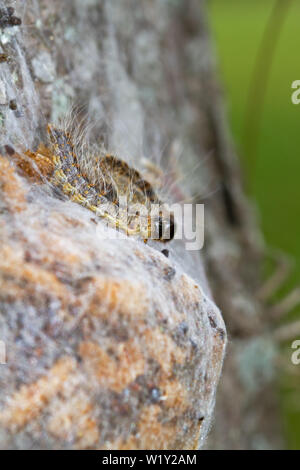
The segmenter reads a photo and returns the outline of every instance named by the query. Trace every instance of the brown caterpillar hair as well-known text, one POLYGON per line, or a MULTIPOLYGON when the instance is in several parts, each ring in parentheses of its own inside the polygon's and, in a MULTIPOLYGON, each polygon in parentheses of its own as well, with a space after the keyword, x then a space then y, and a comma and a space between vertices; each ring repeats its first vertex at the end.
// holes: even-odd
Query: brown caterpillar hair
POLYGON ((150 183, 141 177, 140 173, 125 162, 110 154, 106 154, 98 158, 94 158, 93 175, 92 182, 88 174, 82 170, 70 133, 52 125, 48 125, 48 132, 51 144, 52 161, 54 166, 51 182, 73 201, 87 208, 116 228, 120 229, 128 235, 139 235, 146 241, 151 238, 157 241, 165 242, 174 238, 175 226, 173 214, 166 210, 163 204, 159 199, 150 183), (123 210, 119 203, 121 197, 126 199, 127 205, 127 211, 123 210), (154 216, 152 213, 152 205, 159 209, 154 216), (108 203, 116 210, 112 212, 107 210, 108 203), (140 211, 135 208, 140 207, 145 210, 140 211))

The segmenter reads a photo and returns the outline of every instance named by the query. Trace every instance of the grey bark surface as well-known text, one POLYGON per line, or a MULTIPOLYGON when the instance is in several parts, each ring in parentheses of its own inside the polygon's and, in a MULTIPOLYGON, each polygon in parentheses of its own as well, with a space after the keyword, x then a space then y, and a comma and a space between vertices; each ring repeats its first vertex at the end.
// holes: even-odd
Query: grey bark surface
POLYGON ((39 125, 41 136, 46 122, 56 121, 65 114, 72 102, 83 105, 92 125, 91 138, 98 141, 103 135, 107 147, 139 168, 142 155, 167 168, 178 180, 170 192, 170 198, 196 196, 196 202, 205 202, 205 245, 200 254, 192 252, 182 254, 180 246, 174 248, 174 256, 180 259, 184 270, 198 281, 206 293, 211 296, 222 312, 230 339, 218 391, 215 417, 206 447, 215 449, 276 448, 281 445, 281 434, 277 409, 276 389, 274 385, 274 363, 277 350, 270 336, 263 306, 255 296, 260 284, 260 266, 263 256, 263 245, 252 209, 244 194, 240 169, 229 135, 216 69, 204 2, 195 0, 121 0, 51 1, 37 0, 12 3, 22 21, 21 27, 5 28, 0 35, 1 49, 12 58, 2 69, 1 82, 8 83, 8 74, 15 78, 2 94, 0 111, 3 124, 0 145, 16 146, 20 143, 31 149, 37 142, 35 130, 39 125), (16 99, 21 118, 7 106, 10 99, 16 99))

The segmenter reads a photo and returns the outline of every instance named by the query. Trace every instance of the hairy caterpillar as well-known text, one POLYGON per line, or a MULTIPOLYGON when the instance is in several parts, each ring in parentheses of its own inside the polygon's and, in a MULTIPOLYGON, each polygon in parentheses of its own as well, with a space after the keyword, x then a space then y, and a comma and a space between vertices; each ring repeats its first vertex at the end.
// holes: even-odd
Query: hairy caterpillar
POLYGON ((47 174, 50 178, 51 183, 58 188, 73 201, 85 207, 107 221, 109 225, 121 230, 128 235, 138 235, 143 238, 145 242, 150 238, 157 241, 165 242, 173 239, 175 231, 174 215, 167 210, 159 199, 151 184, 142 177, 140 173, 125 162, 112 155, 108 154, 95 159, 93 168, 94 174, 92 182, 87 174, 82 171, 70 133, 64 130, 49 124, 48 130, 51 146, 51 150, 34 153, 27 152, 28 156, 34 159, 38 166, 48 166, 47 174), (127 202, 125 208, 120 204, 120 200, 127 202))

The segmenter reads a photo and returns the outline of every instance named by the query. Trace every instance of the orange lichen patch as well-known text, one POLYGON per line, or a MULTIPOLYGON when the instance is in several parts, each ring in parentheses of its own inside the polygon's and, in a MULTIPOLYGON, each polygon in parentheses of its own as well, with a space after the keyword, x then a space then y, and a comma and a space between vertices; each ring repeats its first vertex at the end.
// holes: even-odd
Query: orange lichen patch
POLYGON ((145 345, 150 354, 160 365, 164 373, 168 376, 172 375, 173 368, 174 364, 183 364, 185 360, 185 355, 183 351, 175 344, 172 338, 161 332, 159 328, 156 328, 152 330, 149 329, 145 331, 144 335, 145 341, 145 345))
POLYGON ((187 391, 184 387, 179 381, 174 379, 175 380, 165 380, 159 384, 162 394, 164 406, 169 408, 173 408, 178 412, 184 412, 188 406, 188 395, 187 391))
MULTIPOLYGON (((53 226, 51 218, 47 218, 48 225, 51 226, 51 231, 43 228, 40 220, 31 220, 27 223, 30 224, 30 228, 35 231, 39 239, 39 244, 33 252, 32 255, 30 249, 26 250, 30 253, 30 258, 37 259, 38 257, 38 262, 43 266, 51 267, 59 262, 59 264, 64 264, 70 272, 74 269, 78 270, 84 262, 88 263, 91 259, 89 255, 86 251, 80 249, 74 242, 72 244, 65 233, 63 238, 62 235, 67 226, 61 227, 61 234, 58 233, 55 226, 55 232, 53 232, 53 226)), ((26 237, 26 242, 30 248, 32 246, 32 241, 26 237)), ((57 222, 63 224, 63 219, 57 222)))
POLYGON ((118 280, 111 278, 97 277, 93 282, 95 291, 95 295, 91 301, 90 310, 91 314, 100 316, 107 315, 111 316, 111 312, 118 312, 124 315, 134 318, 146 316, 149 306, 149 300, 146 288, 144 284, 140 282, 133 282, 126 280, 118 280))
POLYGON ((18 299, 18 301, 25 300, 28 298, 28 292, 25 287, 17 286, 14 280, 10 279, 3 279, 1 269, 0 267, 0 279, 1 283, 0 300, 4 299, 9 302, 12 302, 16 300, 14 299, 18 299))
MULTIPOLYGON (((86 449, 94 445, 99 441, 100 435, 97 424, 92 416, 94 410, 86 395, 77 390, 76 395, 70 397, 66 397, 66 399, 58 398, 56 399, 58 403, 53 404, 51 411, 51 415, 47 427, 50 433, 57 438, 73 444, 73 448, 78 449, 86 449)), ((71 393, 75 393, 73 389, 71 393)))
POLYGON ((176 437, 176 428, 174 425, 166 424, 164 425, 159 422, 159 416, 162 412, 159 405, 152 405, 144 408, 141 414, 138 427, 140 439, 139 445, 139 449, 153 449, 157 450, 172 449, 172 444, 176 437))
POLYGON ((186 440, 182 448, 184 449, 182 450, 199 450, 199 445, 201 433, 201 423, 199 423, 197 427, 195 426, 193 426, 193 432, 190 432, 190 438, 186 438, 186 440))
POLYGON ((14 168, 12 167, 7 159, 0 156, 0 198, 4 200, 7 204, 8 208, 15 212, 23 211, 26 205, 25 191, 20 182, 19 179, 15 173, 14 168))
POLYGON ((156 450, 173 449, 172 445, 176 438, 176 426, 169 424, 161 424, 159 421, 159 416, 162 412, 160 406, 156 405, 150 405, 142 410, 138 424, 138 432, 136 436, 131 436, 127 439, 118 439, 113 442, 106 443, 106 444, 103 450, 156 450))
POLYGON ((48 374, 42 377, 36 382, 30 385, 24 385, 11 397, 7 401, 7 405, 0 413, 0 424, 13 431, 20 429, 30 421, 36 418, 43 409, 49 402, 63 387, 66 380, 74 371, 76 366, 76 361, 72 358, 67 356, 59 359, 53 367, 49 370, 48 374))
MULTIPOLYGON (((132 435, 127 439, 117 439, 112 442, 107 442, 105 446, 100 448, 102 450, 169 450, 173 448, 177 437, 177 428, 172 424, 163 425, 159 421, 159 414, 162 412, 158 405, 152 405, 151 407, 145 408, 141 415, 139 423, 137 437, 132 435)), ((199 450, 199 440, 201 432, 201 425, 196 426, 192 426, 188 436, 185 437, 185 441, 180 448, 184 450, 199 450)))
POLYGON ((145 369, 145 360, 140 348, 134 340, 130 340, 116 345, 114 349, 114 354, 116 358, 112 358, 97 344, 90 342, 84 342, 80 344, 79 352, 84 361, 84 365, 90 376, 96 378, 99 384, 104 387, 111 389, 117 392, 121 392, 128 384, 135 380, 137 376, 144 373, 145 369))
POLYGON ((31 284, 34 290, 40 289, 57 297, 66 304, 70 300, 67 289, 65 287, 56 277, 53 273, 47 271, 33 263, 25 262, 21 252, 14 251, 12 247, 6 245, 0 248, 0 272, 5 276, 14 279, 15 284, 26 281, 27 285, 27 295, 31 284))
MULTIPOLYGON (((49 266, 53 265, 57 261, 62 264, 64 264, 71 272, 71 268, 79 268, 83 262, 87 262, 91 259, 85 251, 79 249, 76 245, 71 243, 65 238, 61 237, 55 233, 44 230, 39 230, 39 238, 42 247, 45 247, 45 249, 39 251, 44 255, 40 259, 41 264, 49 266)), ((62 231, 63 233, 63 226, 62 231)))
POLYGON ((183 299, 186 305, 190 305, 198 302, 201 301, 203 295, 199 287, 190 277, 185 274, 182 274, 179 279, 179 285, 180 285, 179 289, 183 296, 183 299))
POLYGON ((13 155, 13 158, 16 164, 28 177, 32 179, 36 182, 42 182, 42 176, 49 177, 53 173, 54 169, 54 164, 52 159, 52 155, 50 151, 44 144, 40 144, 36 152, 34 152, 27 150, 24 155, 18 154, 13 155))

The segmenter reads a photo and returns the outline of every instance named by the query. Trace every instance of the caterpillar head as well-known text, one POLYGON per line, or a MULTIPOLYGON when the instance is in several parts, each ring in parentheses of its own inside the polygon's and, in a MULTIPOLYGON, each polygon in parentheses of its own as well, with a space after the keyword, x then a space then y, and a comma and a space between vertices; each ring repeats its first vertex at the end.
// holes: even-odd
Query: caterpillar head
POLYGON ((152 237, 155 241, 159 241, 165 243, 172 240, 175 234, 175 224, 174 217, 173 213, 169 212, 161 212, 152 222, 152 226, 154 226, 154 233, 152 233, 152 237))

